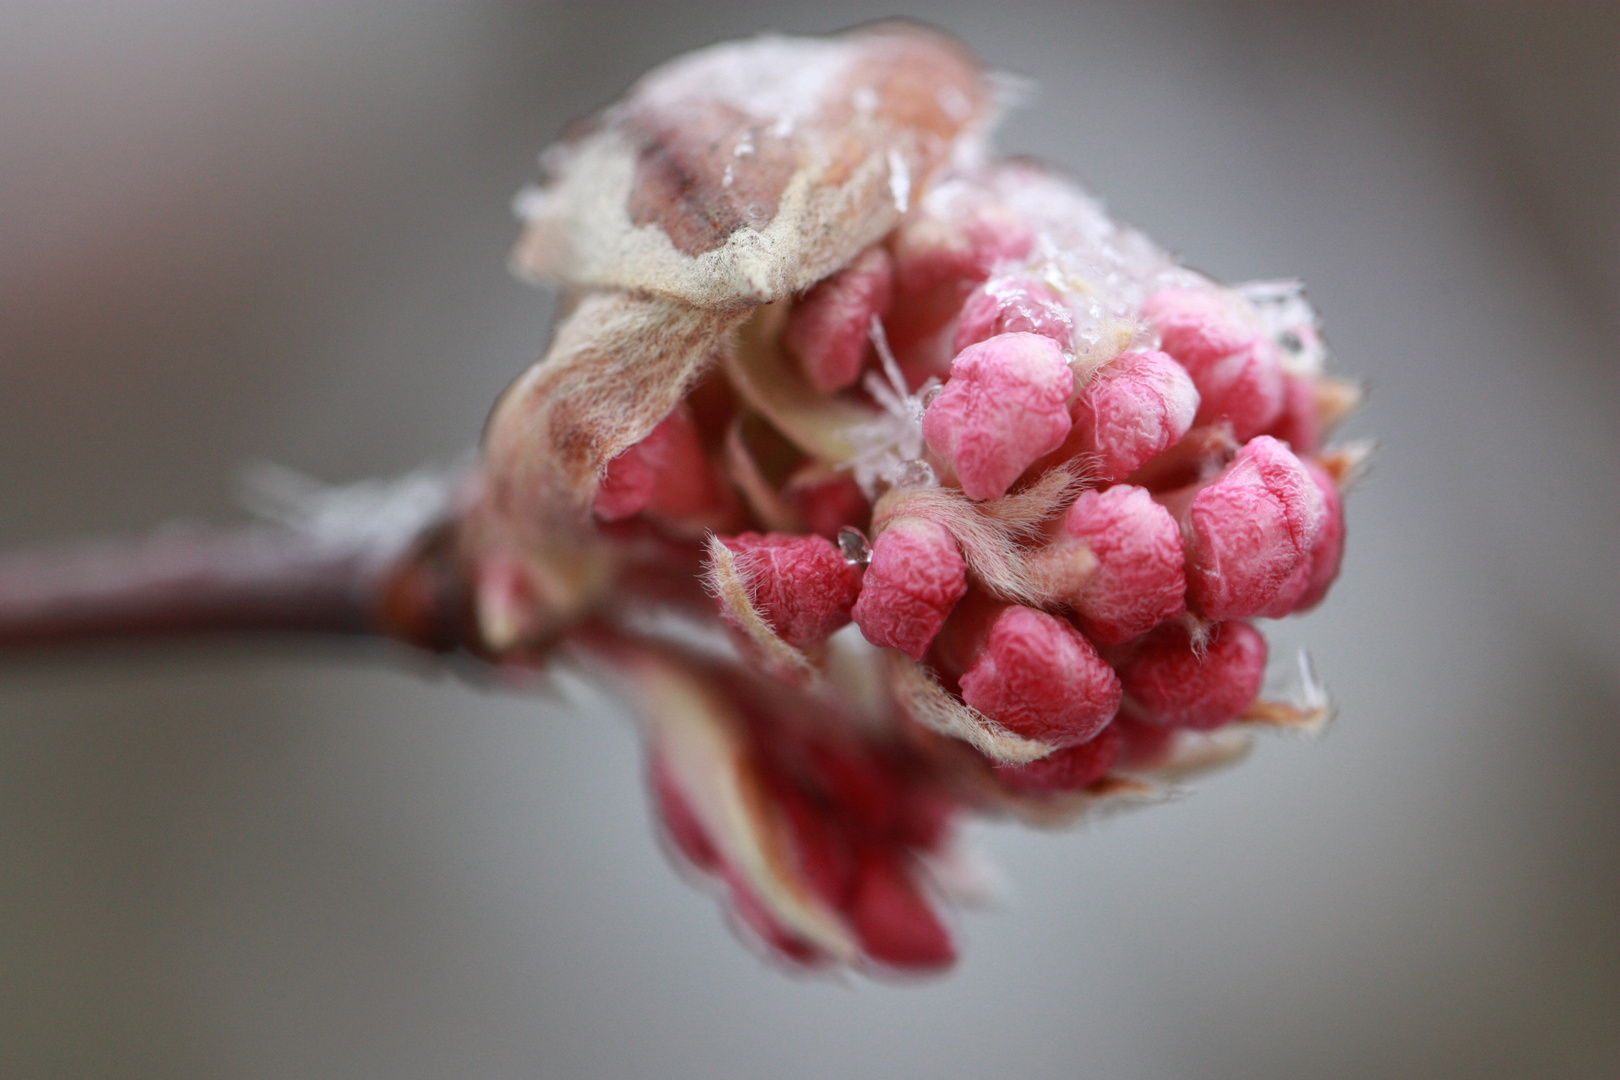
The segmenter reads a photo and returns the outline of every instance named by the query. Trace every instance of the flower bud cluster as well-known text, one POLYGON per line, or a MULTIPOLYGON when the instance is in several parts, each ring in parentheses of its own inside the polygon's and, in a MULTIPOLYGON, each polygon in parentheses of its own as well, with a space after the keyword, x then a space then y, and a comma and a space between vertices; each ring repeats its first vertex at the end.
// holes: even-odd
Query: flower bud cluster
MULTIPOLYGON (((1007 185, 1057 183, 1022 166, 981 179, 973 217, 919 216, 790 305, 777 336, 772 377, 809 384, 804 412, 828 425, 839 406, 888 409, 867 427, 913 443, 917 456, 867 484, 873 501, 846 499, 811 532, 804 477, 839 474, 790 428, 773 440, 734 440, 730 477, 720 454, 705 468, 680 412, 611 465, 594 509, 604 522, 624 504, 613 481, 625 461, 650 475, 646 514, 679 499, 711 507, 699 494, 736 481, 739 455, 759 482, 749 520, 774 531, 721 533, 711 591, 746 653, 789 682, 813 677, 835 633, 852 622, 869 644, 892 650, 936 686, 935 700, 1001 740, 975 740, 967 805, 1029 807, 1108 794, 1174 760, 1178 745, 1241 720, 1259 698, 1267 664, 1267 642, 1251 620, 1284 616, 1317 605, 1338 572, 1343 542, 1342 462, 1323 451, 1321 436, 1339 418, 1322 407, 1324 376, 1297 363, 1279 339, 1312 327, 1270 327, 1253 301, 1156 258, 1133 266, 1117 246, 1130 286, 1102 307, 1039 221, 988 199, 1007 185)), ((894 862, 847 854, 849 827, 837 796, 807 802, 789 784, 763 780, 822 899, 849 920, 861 888, 879 889, 917 937, 907 945, 864 945, 866 957, 897 966, 929 966, 948 955, 938 921, 894 862)), ((795 937, 696 839, 678 790, 657 770, 660 805, 682 852, 726 882, 739 917, 778 952, 807 961, 828 955, 795 937)), ((908 726, 945 731, 899 682, 892 693, 908 726)), ((749 419, 747 396, 736 389, 737 415, 749 419)))
MULTIPOLYGON (((1068 182, 1032 164, 985 161, 965 94, 951 150, 904 142, 932 172, 887 164, 891 204, 860 220, 864 235, 818 277, 769 296, 749 277, 731 307, 713 301, 711 279, 669 288, 672 315, 637 294, 597 302, 631 312, 599 335, 604 356, 672 325, 659 391, 673 405, 631 441, 573 428, 572 392, 598 416, 610 359, 592 360, 589 346, 554 349, 552 395, 522 419, 565 452, 585 443, 615 448, 597 462, 588 543, 649 597, 728 628, 732 667, 617 646, 650 734, 654 798, 674 848, 721 886, 738 921, 776 954, 802 964, 861 963, 896 969, 936 969, 954 955, 924 867, 940 863, 954 816, 994 810, 1047 820, 1229 758, 1243 746, 1232 725, 1309 723, 1326 715, 1313 689, 1297 704, 1261 700, 1268 646, 1253 621, 1312 609, 1337 577, 1345 538, 1342 491, 1357 457, 1324 441, 1359 398, 1353 386, 1325 374, 1326 352, 1297 282, 1227 288, 1183 267, 1068 182)), ((757 154, 760 127, 742 124, 691 141, 726 162, 715 198, 757 154)), ((498 412, 493 433, 526 430, 498 412)))

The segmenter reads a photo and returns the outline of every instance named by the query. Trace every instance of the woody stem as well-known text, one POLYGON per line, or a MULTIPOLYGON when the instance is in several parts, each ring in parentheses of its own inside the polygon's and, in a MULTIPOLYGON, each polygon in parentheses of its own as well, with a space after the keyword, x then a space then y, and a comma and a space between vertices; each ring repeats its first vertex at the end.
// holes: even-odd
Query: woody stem
POLYGON ((110 541, 0 554, 0 650, 177 636, 237 636, 251 634, 330 634, 391 636, 434 647, 442 643, 417 610, 424 595, 438 604, 439 594, 416 580, 406 592, 419 602, 403 613, 395 595, 421 558, 420 546, 400 555, 402 545, 385 553, 359 545, 332 545, 290 530, 257 526, 228 529, 170 528, 138 540, 110 541))

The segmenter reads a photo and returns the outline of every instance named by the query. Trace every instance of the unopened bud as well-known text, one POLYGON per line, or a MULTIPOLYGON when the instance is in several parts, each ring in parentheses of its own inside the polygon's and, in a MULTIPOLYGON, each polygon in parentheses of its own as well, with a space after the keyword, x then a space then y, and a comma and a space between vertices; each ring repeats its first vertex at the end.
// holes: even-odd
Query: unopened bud
POLYGON ((1325 511, 1322 492, 1298 458, 1276 439, 1262 435, 1245 444, 1225 471, 1192 499, 1185 524, 1189 602, 1200 612, 1215 621, 1249 617, 1265 610, 1280 597, 1315 544, 1325 511))
POLYGON ((1147 489, 1120 484, 1104 491, 1083 491, 1064 517, 1064 530, 1068 537, 1084 545, 1097 563, 1075 594, 1067 597, 1087 635, 1101 644, 1115 644, 1137 636, 1180 614, 1186 607, 1185 560, 1180 530, 1168 510, 1154 502, 1147 489))
POLYGON ((1265 640, 1254 628, 1243 622, 1224 622, 1214 628, 1203 650, 1196 647, 1185 626, 1178 623, 1167 624, 1147 636, 1118 666, 1119 677, 1133 706, 1141 710, 1142 718, 1161 725, 1207 730, 1234 720, 1257 696, 1263 683, 1267 652, 1265 640))
POLYGON ((1160 332, 1163 350, 1186 368, 1201 397, 1197 423, 1229 422, 1240 442, 1268 429, 1282 413, 1285 392, 1280 356, 1251 307, 1241 297, 1226 290, 1209 289, 1165 289, 1147 298, 1142 315, 1160 332))
POLYGON ((892 294, 891 258, 881 246, 865 251, 854 263, 818 284, 793 308, 783 332, 783 345, 798 358, 812 385, 823 394, 844 389, 856 383, 869 348, 869 329, 873 317, 886 313, 892 294))
POLYGON ((1101 369, 1080 393, 1074 408, 1075 438, 1081 451, 1096 455, 1098 478, 1106 482, 1119 481, 1179 441, 1188 432, 1199 405, 1199 394, 1187 372, 1163 352, 1126 353, 1101 369))
POLYGON ((1025 606, 977 602, 958 612, 946 629, 936 653, 947 669, 956 669, 963 702, 1019 736, 1060 747, 1080 744, 1094 737, 1118 711, 1121 695, 1120 681, 1092 644, 1066 620, 1025 606))
POLYGON ((1302 463, 1321 493, 1323 500, 1323 516, 1314 541, 1306 558, 1296 572, 1294 582, 1284 588, 1276 601, 1259 614, 1271 617, 1278 617, 1310 610, 1320 603, 1337 577, 1342 560, 1345 532, 1343 497, 1332 477, 1322 466, 1309 459, 1304 459, 1302 463))
POLYGON ((750 601, 786 642, 800 650, 820 643, 849 621, 851 608, 860 589, 860 568, 850 564, 830 541, 818 536, 746 533, 720 540, 735 556, 746 581, 750 601))
POLYGON ((900 650, 920 661, 952 609, 966 592, 966 564, 954 538, 941 524, 922 518, 908 517, 893 521, 877 539, 852 615, 868 642, 900 650))
POLYGON ((723 500, 712 468, 700 445, 688 406, 683 402, 645 437, 608 463, 606 473, 592 503, 595 516, 603 522, 619 521, 646 511, 672 519, 696 517, 719 508, 723 500))
POLYGON ((931 450, 952 464, 964 492, 974 500, 992 499, 1003 495, 1025 469, 1062 444, 1071 427, 1067 403, 1073 388, 1073 375, 1056 341, 1030 333, 1005 334, 965 349, 952 363, 950 379, 923 417, 923 433, 931 450))

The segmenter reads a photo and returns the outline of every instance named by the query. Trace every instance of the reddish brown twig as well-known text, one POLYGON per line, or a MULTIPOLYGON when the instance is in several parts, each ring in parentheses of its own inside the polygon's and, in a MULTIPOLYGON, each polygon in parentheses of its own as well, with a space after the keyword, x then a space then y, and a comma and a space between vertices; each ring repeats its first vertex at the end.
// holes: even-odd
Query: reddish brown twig
POLYGON ((225 636, 276 633, 386 636, 442 651, 462 643, 462 590, 446 567, 445 529, 430 530, 414 542, 333 544, 289 529, 266 526, 228 528, 172 527, 137 540, 103 541, 0 555, 0 648, 16 649, 171 636, 225 636))

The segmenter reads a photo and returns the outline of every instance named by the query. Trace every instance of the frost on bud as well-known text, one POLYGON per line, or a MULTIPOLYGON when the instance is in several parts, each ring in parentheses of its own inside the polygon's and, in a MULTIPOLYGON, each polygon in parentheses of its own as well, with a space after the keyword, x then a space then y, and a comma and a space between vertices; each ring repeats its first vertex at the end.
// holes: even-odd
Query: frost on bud
POLYGON ((888 311, 892 290, 891 259, 882 247, 873 247, 864 252, 854 263, 815 286, 804 298, 795 304, 783 332, 783 343, 799 360, 812 386, 823 394, 847 388, 857 382, 869 345, 871 319, 888 311))
POLYGON ((1034 236, 1028 225, 1002 207, 986 202, 945 216, 924 212, 903 222, 890 239, 895 262, 896 303, 886 326, 898 350, 946 326, 959 312, 966 297, 976 285, 987 280, 1000 263, 1023 259, 1033 246, 1034 236))
POLYGON ((891 522, 876 541, 852 617, 872 644, 899 649, 919 661, 966 590, 966 564, 953 536, 940 523, 908 516, 891 522))
POLYGON ((1096 455, 1098 479, 1106 482, 1119 481, 1179 441, 1189 431, 1199 404, 1199 393, 1184 369, 1163 352, 1126 353, 1101 369, 1082 391, 1074 406, 1075 442, 1080 451, 1096 455))
POLYGON ((1267 651, 1265 640, 1252 626, 1242 622, 1224 622, 1215 627, 1204 649, 1197 648, 1185 626, 1178 623, 1167 624, 1150 634, 1117 667, 1131 709, 1138 710, 1141 718, 1166 726, 1208 730, 1234 720, 1258 695, 1264 679, 1267 651))
POLYGON ((1160 332, 1163 350, 1186 368, 1201 397, 1197 423, 1228 422, 1240 442, 1266 430, 1283 412, 1285 388, 1280 355, 1251 308, 1242 298, 1225 290, 1207 289, 1165 289, 1146 299, 1142 315, 1160 332))
POLYGON ((1056 750, 1048 756, 1023 765, 998 765, 995 770, 996 780, 1009 790, 1026 794, 1078 791, 1098 782, 1106 776, 1119 758, 1125 740, 1116 721, 1107 725, 1096 736, 1084 743, 1056 750))
POLYGON ((1283 444, 1267 435, 1247 442, 1224 472, 1192 498, 1183 527, 1186 535, 1188 592, 1191 605, 1214 622, 1247 617, 1266 611, 1293 582, 1297 588, 1296 570, 1310 555, 1324 519, 1324 494, 1300 461, 1283 444))
POLYGON ((974 500, 999 498, 1030 465, 1062 444, 1071 427, 1067 403, 1073 388, 1073 376, 1058 344, 1049 338, 1026 332, 1001 335, 965 349, 952 363, 950 381, 926 409, 922 431, 930 449, 952 465, 963 491, 974 500))
MULTIPOLYGON (((861 570, 847 562, 834 544, 820 536, 746 533, 720 540, 731 551, 747 584, 748 597, 757 611, 788 644, 801 650, 819 644, 847 622, 860 589, 861 570)), ((732 610, 722 607, 722 615, 739 628, 743 628, 732 610)))
POLYGON ((1001 277, 992 279, 971 293, 961 310, 954 342, 955 351, 959 353, 970 346, 1005 333, 1032 333, 1051 338, 1063 348, 1069 345, 1073 321, 1068 310, 1051 290, 1042 283, 1023 277, 1001 277))
POLYGON ((1145 488, 1120 485, 1101 491, 1084 491, 1066 513, 1062 527, 1069 538, 1084 545, 1096 562, 1095 568, 1067 599, 1088 636, 1102 644, 1117 644, 1143 633, 1180 614, 1186 607, 1185 561, 1180 530, 1168 510, 1155 502, 1145 488))
POLYGON ((956 674, 963 702, 1019 736, 1062 748, 1091 740, 1115 715, 1121 699, 1121 682, 1093 645, 1065 620, 1022 605, 1001 605, 979 601, 957 611, 935 651, 945 669, 956 674))
POLYGON ((643 439, 607 463, 606 473, 593 501, 593 511, 599 520, 612 523, 646 511, 667 519, 698 519, 717 510, 724 504, 713 470, 700 444, 689 407, 683 402, 643 439))

